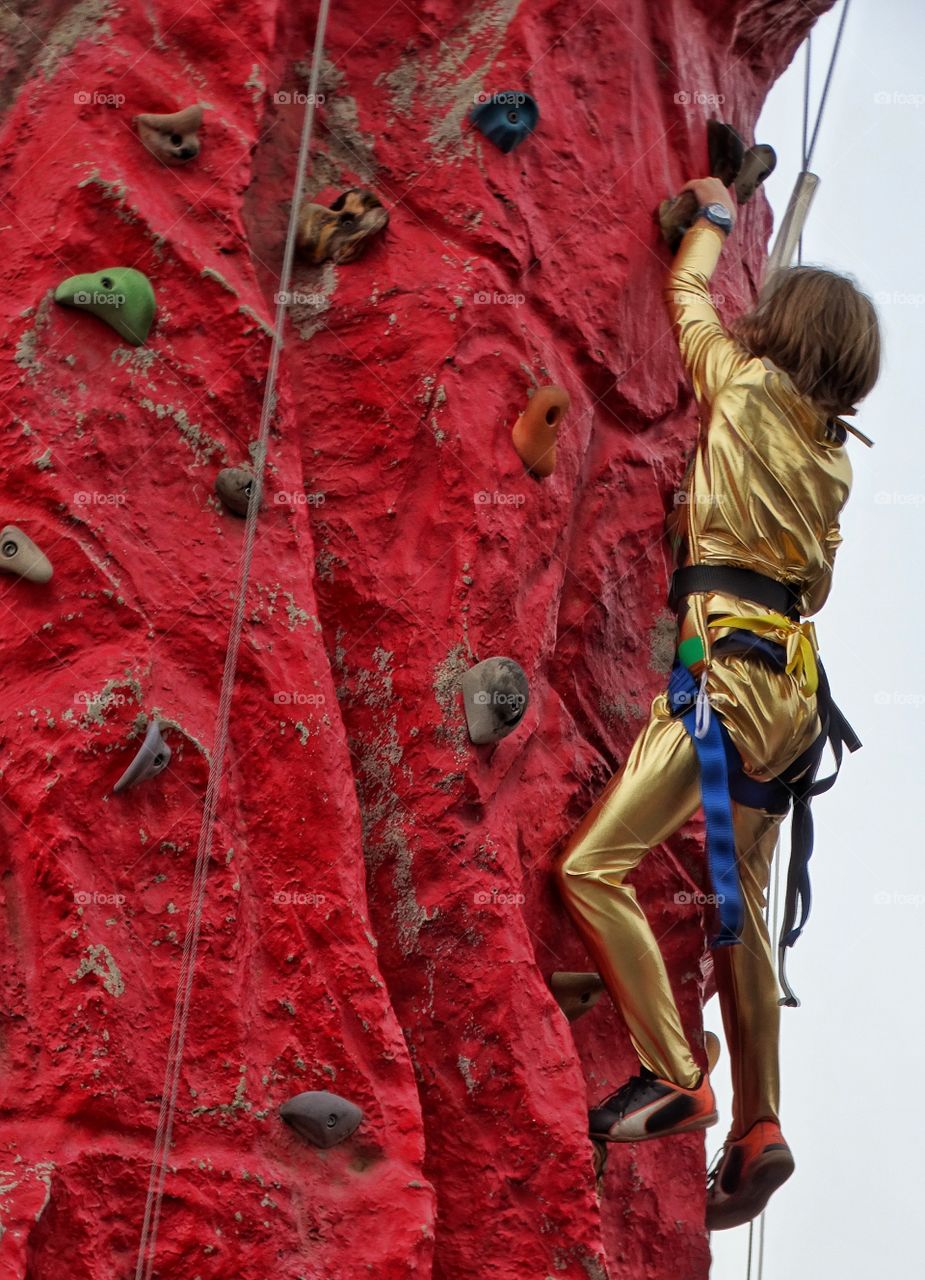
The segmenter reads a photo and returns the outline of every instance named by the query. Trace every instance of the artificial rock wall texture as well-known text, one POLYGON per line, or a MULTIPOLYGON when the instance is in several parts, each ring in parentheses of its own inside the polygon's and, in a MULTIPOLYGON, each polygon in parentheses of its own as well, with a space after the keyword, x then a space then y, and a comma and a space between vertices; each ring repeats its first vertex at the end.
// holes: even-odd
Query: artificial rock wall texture
MULTIPOLYGON (((296 268, 232 720, 153 1274, 165 1280, 320 1280, 376 1276, 703 1280, 710 1262, 703 1226, 704 1142, 696 1136, 612 1151, 599 1205, 585 1132, 585 1108, 635 1068, 620 1021, 606 1000, 571 1030, 546 989, 550 972, 589 966, 549 885, 551 856, 624 756, 671 657, 663 522, 692 440, 695 416, 664 318, 659 288, 667 259, 651 215, 660 198, 706 168, 704 121, 716 113, 749 137, 764 95, 828 0, 566 3, 562 0, 334 0, 307 195, 327 202, 348 185, 370 185, 392 212, 388 233, 357 263, 296 268), (468 743, 458 687, 463 670, 497 652, 517 659, 531 679, 531 705, 518 731, 492 748, 468 743), (534 385, 562 383, 573 397, 553 478, 525 475, 509 432, 534 385), (319 1152, 280 1123, 275 1108, 295 1091, 328 1088, 359 1103, 366 1120, 346 1144, 319 1152), (476 93, 527 89, 542 110, 537 133, 506 157, 465 122, 476 93)), ((135 1272, 243 528, 213 497, 216 470, 246 460, 256 435, 317 4, 79 0, 4 9, 0 297, 7 343, 0 379, 7 483, 1 522, 22 526, 55 563, 48 587, 0 578, 4 695, 0 711, 1 961, 0 1275, 38 1280, 123 1280, 135 1272), (130 265, 152 278, 159 312, 147 344, 132 349, 95 318, 53 305, 51 293, 66 275, 130 265), (189 167, 165 170, 137 141, 131 117, 204 102, 203 153, 189 167), (116 796, 111 789, 156 715, 175 754, 163 776, 116 796)), ((704 886, 697 829, 650 857, 637 878, 696 1044, 706 983, 704 920, 674 895, 704 886)), ((771 221, 761 196, 746 211, 716 283, 723 311, 753 298, 771 221)))

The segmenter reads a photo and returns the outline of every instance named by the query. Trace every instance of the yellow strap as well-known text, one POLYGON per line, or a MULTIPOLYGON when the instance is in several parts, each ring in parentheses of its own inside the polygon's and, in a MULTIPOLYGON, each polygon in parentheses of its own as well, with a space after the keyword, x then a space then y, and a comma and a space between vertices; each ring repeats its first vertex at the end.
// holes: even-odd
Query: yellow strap
POLYGON ((811 621, 799 623, 778 613, 772 612, 762 616, 726 616, 709 623, 712 628, 733 627, 750 631, 759 635, 775 632, 783 633, 787 659, 786 672, 796 675, 806 696, 814 695, 818 688, 818 669, 816 659, 817 646, 814 627, 811 621))

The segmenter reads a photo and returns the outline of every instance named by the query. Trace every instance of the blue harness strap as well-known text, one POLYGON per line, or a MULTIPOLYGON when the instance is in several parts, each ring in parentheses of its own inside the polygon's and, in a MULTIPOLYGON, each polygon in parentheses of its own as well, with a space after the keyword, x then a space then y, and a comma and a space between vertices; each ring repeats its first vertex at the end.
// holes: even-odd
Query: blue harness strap
POLYGON ((700 787, 706 827, 708 863, 718 911, 720 932, 710 945, 715 947, 739 944, 744 917, 744 912, 737 866, 727 763, 727 735, 718 716, 711 714, 706 732, 698 738, 696 730, 698 685, 688 668, 676 660, 669 677, 668 698, 672 714, 679 714, 696 750, 700 769, 700 787))
MULTIPOLYGON (((862 744, 832 699, 824 669, 819 665, 818 707, 821 724, 820 734, 783 774, 765 782, 749 777, 720 715, 711 714, 706 735, 697 737, 697 684, 689 669, 677 660, 669 678, 668 696, 671 713, 681 717, 697 751, 701 774, 701 792, 707 831, 708 861, 719 910, 721 930, 713 946, 738 943, 743 913, 734 842, 732 800, 751 808, 784 815, 792 804, 791 848, 782 925, 778 948, 780 982, 785 995, 780 1003, 795 1006, 800 1004, 786 979, 785 952, 799 938, 809 914, 811 902, 809 863, 813 849, 813 822, 810 804, 813 797, 831 788, 838 774, 844 747, 853 752, 862 744), (817 782, 816 776, 827 741, 833 751, 835 771, 817 782)), ((716 642, 713 653, 736 653, 754 657, 784 671, 787 655, 782 645, 737 629, 716 642)))

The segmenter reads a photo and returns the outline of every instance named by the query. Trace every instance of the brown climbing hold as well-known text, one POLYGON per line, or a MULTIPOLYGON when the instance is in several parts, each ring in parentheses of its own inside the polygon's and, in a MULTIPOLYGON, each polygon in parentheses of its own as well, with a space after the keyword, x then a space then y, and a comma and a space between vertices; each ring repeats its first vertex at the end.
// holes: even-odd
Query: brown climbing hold
POLYGON ((717 178, 727 187, 734 182, 741 168, 745 152, 745 145, 740 135, 732 126, 718 120, 710 120, 707 125, 707 140, 710 175, 717 178))
POLYGON ((559 1006, 571 1023, 593 1008, 604 992, 604 982, 596 972, 580 973, 559 971, 552 974, 550 980, 550 988, 559 1006))
POLYGON ((742 165, 734 184, 737 199, 740 204, 746 203, 754 194, 760 184, 774 171, 777 161, 776 151, 768 144, 757 144, 746 151, 742 165))
POLYGON ((570 395, 564 388, 554 385, 548 385, 537 389, 525 410, 516 421, 512 433, 512 438, 515 449, 529 471, 537 477, 545 477, 553 474, 556 464, 556 450, 558 431, 562 421, 570 406, 570 395))
POLYGON ((708 1073, 712 1073, 716 1067, 721 1051, 721 1044, 717 1035, 710 1031, 705 1031, 704 1036, 704 1046, 706 1053, 708 1065, 708 1073))
POLYGON ((352 187, 340 195, 330 207, 310 202, 302 204, 297 235, 297 244, 301 252, 316 265, 329 260, 337 263, 348 262, 360 256, 372 238, 384 230, 388 224, 389 214, 371 191, 352 187))
POLYGON ((246 465, 241 467, 225 468, 218 473, 215 484, 216 492, 227 509, 238 515, 246 517, 255 480, 254 472, 246 465))
MULTIPOLYGON (((710 175, 719 179, 726 186, 731 185, 737 178, 742 168, 745 151, 743 140, 733 127, 721 121, 712 120, 707 123, 707 140, 710 175)), ((685 231, 692 225, 698 209, 698 203, 693 191, 683 191, 678 196, 661 201, 658 211, 658 220, 663 238, 674 253, 685 231)))
POLYGON ((0 530, 0 571, 38 583, 47 583, 53 575, 51 563, 31 539, 15 526, 9 525, 0 530))
POLYGON ((142 144, 154 155, 167 165, 182 165, 196 157, 200 149, 198 134, 203 118, 203 108, 199 105, 194 105, 172 114, 139 114, 134 118, 142 144))

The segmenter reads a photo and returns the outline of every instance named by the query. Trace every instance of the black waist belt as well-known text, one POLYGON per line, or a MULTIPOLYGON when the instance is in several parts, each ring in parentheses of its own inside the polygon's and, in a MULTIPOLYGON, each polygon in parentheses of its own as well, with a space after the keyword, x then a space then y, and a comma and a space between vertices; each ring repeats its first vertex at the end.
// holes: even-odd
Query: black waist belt
POLYGON ((693 565, 678 569, 673 574, 669 596, 669 606, 677 611, 684 596, 697 592, 717 592, 752 601, 782 614, 792 617, 799 617, 798 605, 802 591, 800 587, 790 587, 772 578, 754 571, 730 565, 693 565))

